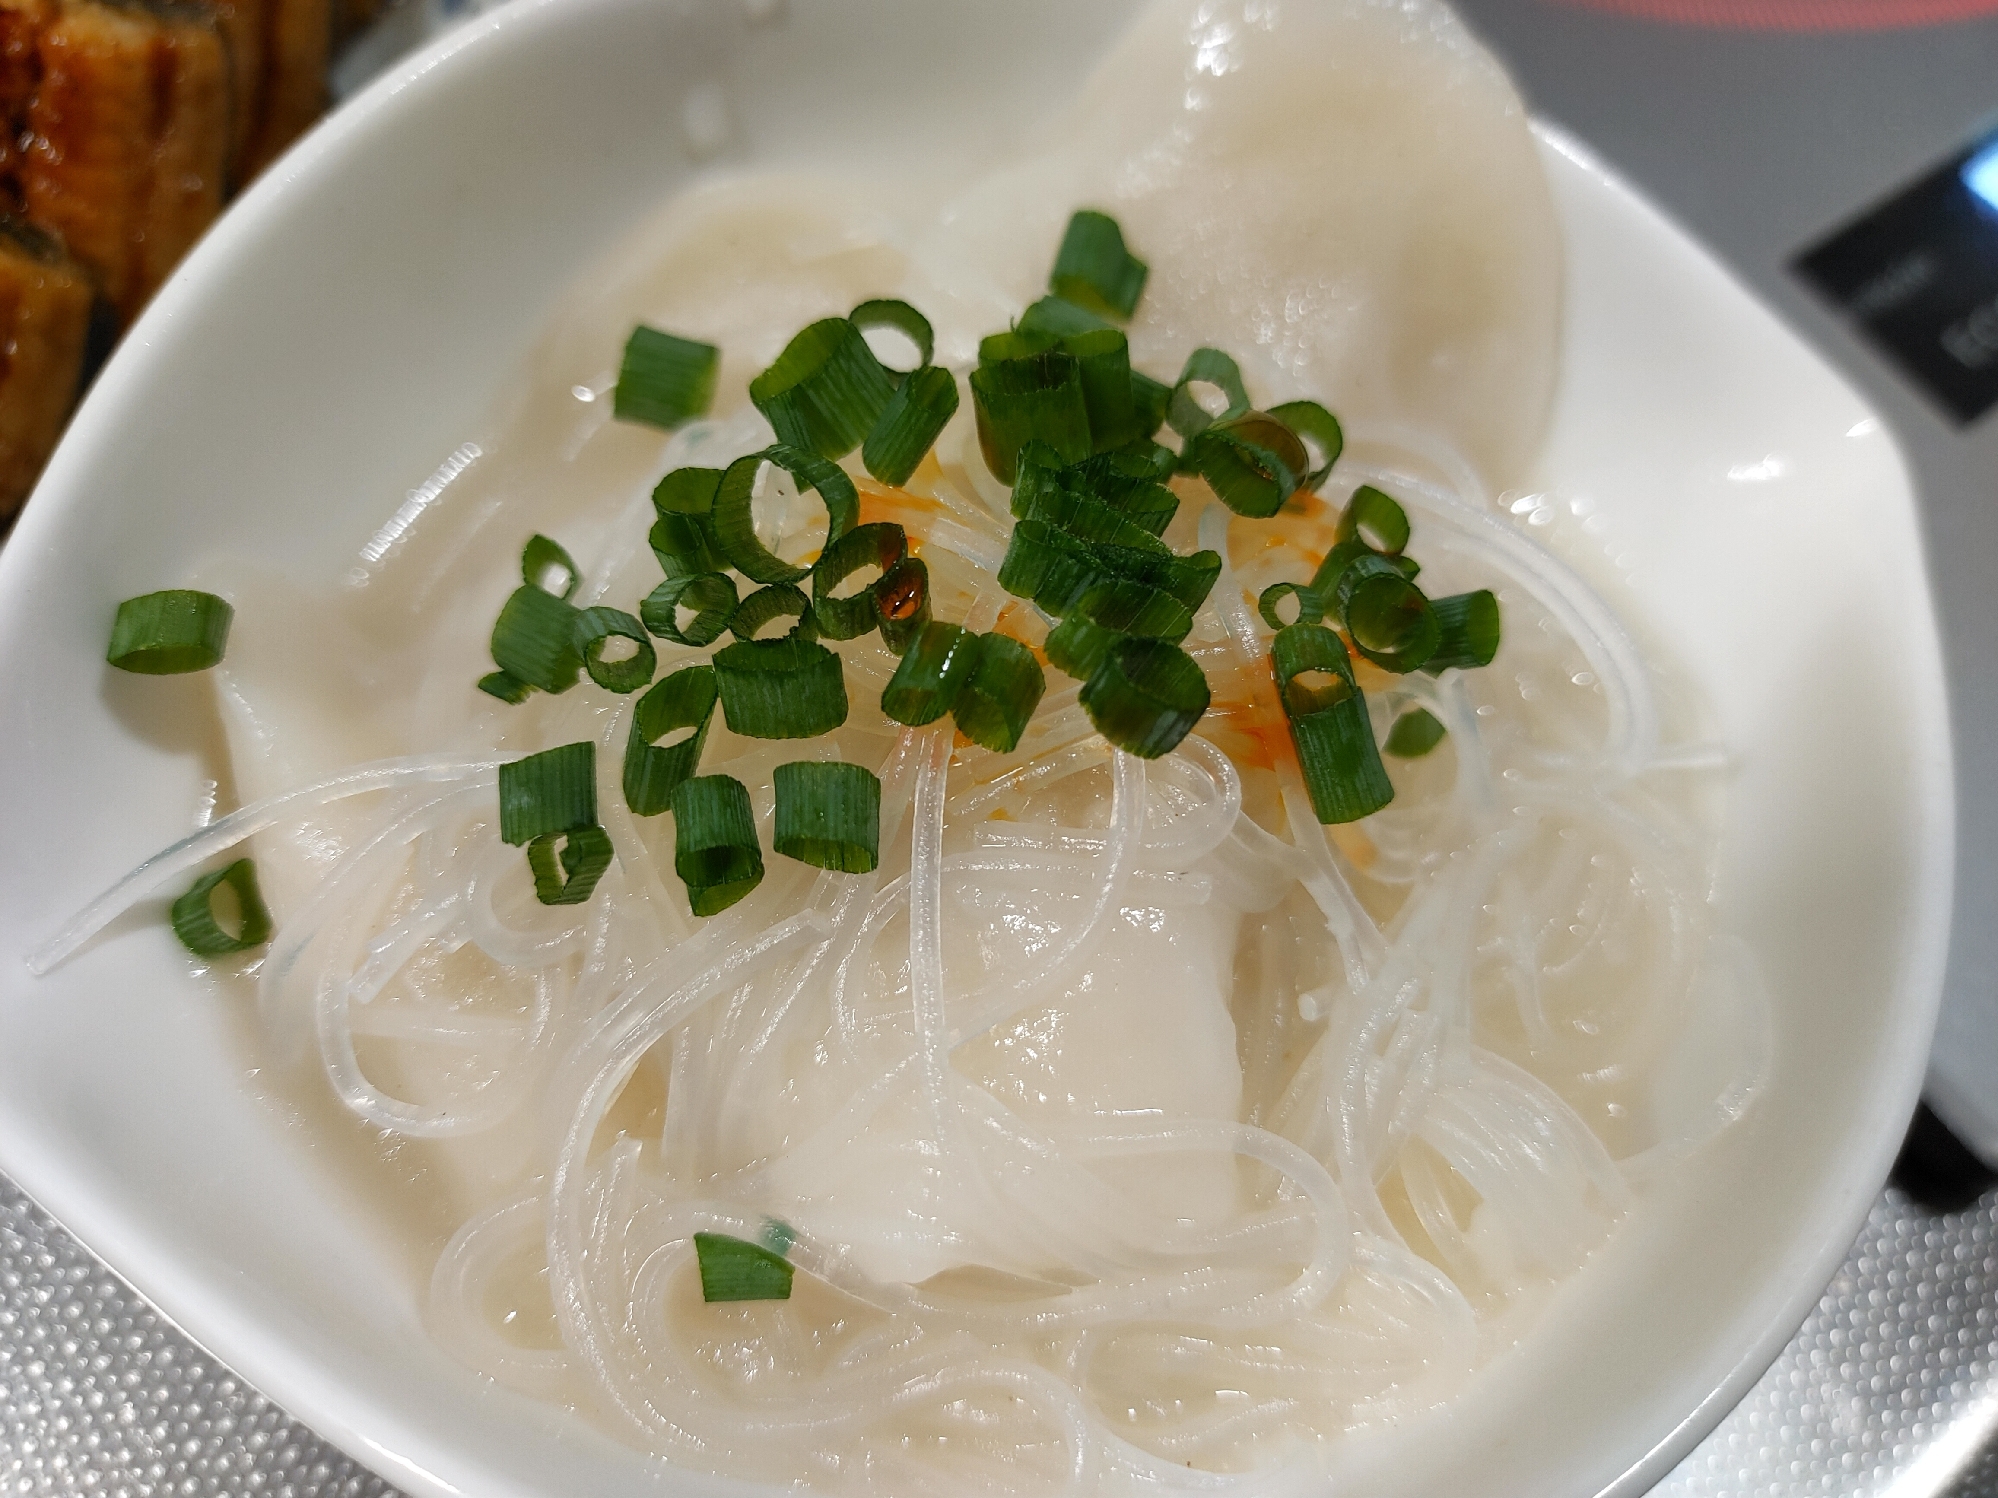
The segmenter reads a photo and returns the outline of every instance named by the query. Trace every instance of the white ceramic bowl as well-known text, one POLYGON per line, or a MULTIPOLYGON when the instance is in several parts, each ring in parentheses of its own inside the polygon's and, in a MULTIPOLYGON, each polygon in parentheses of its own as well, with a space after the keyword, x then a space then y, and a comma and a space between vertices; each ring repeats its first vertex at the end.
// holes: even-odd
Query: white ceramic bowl
MULTIPOLYGON (((693 81, 724 78, 741 131, 734 158, 807 167, 875 151, 953 172, 1018 132, 1035 101, 1070 90, 1129 11, 1127 0, 962 6, 914 0, 796 0, 784 25, 752 28, 736 4, 639 0, 516 0, 410 62, 343 110, 246 196, 166 287, 99 381, 0 560, 0 1164, 194 1336, 331 1439, 418 1496, 739 1491, 647 1461, 562 1413, 485 1384, 434 1348, 419 1323, 414 1255, 362 1208, 339 1155, 259 1101, 243 1029, 186 966, 152 904, 44 981, 19 960, 89 894, 188 828, 208 770, 201 680, 125 678, 100 662, 116 600, 177 582, 218 548, 330 577, 474 425, 553 300, 593 255, 687 179, 680 111, 693 81), (803 86, 836 75, 893 80, 880 89, 803 86), (918 145, 909 118, 941 124, 918 145)), ((1909 478, 1890 437, 1845 385, 1674 227, 1562 139, 1542 137, 1571 253, 1566 361, 1556 422, 1536 480, 1555 511, 1580 505, 1642 633, 1701 685, 1738 754, 1717 896, 1725 925, 1752 943, 1773 991, 1775 1056, 1770 1087, 1749 1117, 1633 1219, 1558 1299, 1538 1332, 1447 1410, 1345 1454, 1369 1493, 1560 1497, 1639 1492, 1693 1444, 1768 1363, 1820 1293, 1880 1185, 1920 1079, 1941 979, 1951 858, 1949 725, 1909 478)))

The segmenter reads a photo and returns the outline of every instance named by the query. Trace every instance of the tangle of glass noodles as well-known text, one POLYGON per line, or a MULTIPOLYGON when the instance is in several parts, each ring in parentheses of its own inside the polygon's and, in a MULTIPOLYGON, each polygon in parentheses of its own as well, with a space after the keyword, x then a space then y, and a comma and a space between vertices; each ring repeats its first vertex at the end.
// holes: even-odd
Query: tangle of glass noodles
MULTIPOLYGON (((1148 764, 1106 746, 1059 675, 1017 752, 954 747, 950 725, 902 730, 871 710, 893 661, 867 639, 843 647, 855 713, 845 729, 804 745, 714 736, 702 767, 750 786, 767 848, 773 767, 799 756, 858 759, 882 778, 881 866, 868 876, 824 873, 772 855, 761 887, 718 918, 693 919, 670 867, 670 818, 640 825, 615 784, 630 706, 581 691, 534 701, 545 745, 594 736, 615 863, 585 906, 539 906, 519 852, 497 841, 491 749, 370 766, 231 815, 140 868, 35 957, 52 966, 137 898, 308 805, 373 795, 372 823, 282 924, 257 979, 262 1013, 280 1050, 316 1052, 340 1103, 377 1130, 454 1149, 465 1212, 430 1284, 430 1324, 456 1355, 508 1386, 590 1407, 668 1460, 745 1477, 884 1491, 1283 1491, 1309 1485, 1316 1442, 1447 1398, 1491 1351, 1488 1327, 1576 1268, 1612 1230, 1646 1177, 1742 1111, 1760 1079, 1752 975, 1711 929, 1702 892, 1710 842, 1680 810, 1647 671, 1624 628, 1574 572, 1476 494, 1348 462, 1338 483, 1377 482, 1406 504, 1431 593, 1490 586, 1501 594, 1507 643, 1493 668, 1373 683, 1377 732, 1419 705, 1449 729, 1431 756, 1392 764, 1398 799, 1355 830, 1319 827, 1288 749, 1258 754, 1242 723, 1281 724, 1253 599, 1270 582, 1309 575, 1344 491, 1330 492, 1316 525, 1236 566, 1228 511, 1208 502, 1194 529, 1227 563, 1188 643, 1215 686, 1216 710, 1174 753, 1148 764), (1221 930, 1242 1097, 1236 1116, 1020 1108, 972 1076, 965 1050, 1046 1006, 1138 918, 1221 930), (704 1305, 691 1235, 766 1236, 781 1217, 798 1274, 790 1301, 704 1305), (865 1150, 907 1176, 894 1221, 843 1237, 840 1194, 813 1196, 865 1150), (1133 1186, 1200 1162, 1224 1167, 1228 1201, 1172 1212, 1133 1186), (1704 1081, 1672 1058, 1714 1023, 1733 1025, 1737 1072, 1704 1081), (999 951, 1006 920, 963 925, 980 900, 1039 915, 999 951), (913 1280, 869 1271, 903 1249, 948 1267, 913 1280)), ((1004 524, 962 490, 915 536, 936 575, 939 615, 993 628, 1004 524)), ((647 561, 640 505, 596 547, 583 598, 619 597, 647 561)), ((752 450, 756 435, 706 422, 675 450, 752 450)), ((1471 468, 1427 441, 1410 455, 1470 486, 1471 468)), ((661 673, 694 656, 660 641, 661 673)))

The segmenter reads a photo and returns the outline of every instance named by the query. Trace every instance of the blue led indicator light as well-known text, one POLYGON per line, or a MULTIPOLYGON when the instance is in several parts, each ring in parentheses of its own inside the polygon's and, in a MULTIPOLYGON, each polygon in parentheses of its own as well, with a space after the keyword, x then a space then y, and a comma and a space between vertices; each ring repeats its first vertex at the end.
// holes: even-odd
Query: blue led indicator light
POLYGON ((1998 141, 1993 141, 1980 148, 1961 168, 1960 178, 1966 188, 1988 208, 1998 212, 1998 141))

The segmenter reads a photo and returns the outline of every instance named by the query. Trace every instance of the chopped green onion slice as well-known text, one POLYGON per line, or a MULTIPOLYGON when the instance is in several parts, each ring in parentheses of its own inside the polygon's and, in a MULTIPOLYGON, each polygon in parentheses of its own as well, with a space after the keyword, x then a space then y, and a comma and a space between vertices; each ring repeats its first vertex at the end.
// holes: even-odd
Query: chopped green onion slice
POLYGON ((491 656, 497 666, 517 680, 550 693, 561 693, 576 684, 583 662, 575 637, 575 621, 579 610, 553 594, 533 585, 521 585, 509 597, 495 622, 490 640, 491 656))
POLYGON ((1115 746, 1144 759, 1156 758, 1175 748, 1205 712, 1211 700, 1210 688, 1198 664, 1175 644, 1161 639, 1131 638, 1114 644, 1079 693, 1079 700, 1099 732, 1115 746))
MULTIPOLYGON (((1172 387, 1134 368, 1131 375, 1134 426, 1140 440, 1148 442, 1166 421, 1173 391, 1172 387)), ((1173 455, 1169 449, 1159 448, 1167 460, 1160 478, 1171 473, 1173 455)))
POLYGON ((829 516, 825 545, 830 546, 857 523, 859 504, 853 481, 837 466, 798 448, 781 443, 736 461, 726 470, 714 501, 713 530, 723 554, 743 575, 759 583, 796 583, 810 572, 809 566, 790 563, 766 549, 756 534, 753 511, 754 488, 766 463, 788 473, 800 487, 817 493, 829 516))
POLYGON ((1015 328, 986 336, 980 340, 978 364, 982 367, 1031 358, 1058 348, 1063 336, 1047 328, 1028 327, 1023 324, 1015 328))
POLYGON ((906 483, 959 408, 960 399, 954 376, 945 368, 925 365, 902 380, 866 439, 861 453, 868 472, 882 483, 898 486, 906 483))
POLYGON ((593 741, 585 740, 564 745, 500 765, 498 775, 501 841, 517 847, 549 834, 567 832, 597 823, 593 741))
POLYGON ((725 574, 713 572, 670 576, 647 596, 640 607, 640 619, 651 633, 674 642, 699 648, 712 643, 727 627, 739 604, 735 582, 725 574), (683 624, 678 614, 682 608, 693 610, 693 618, 683 624))
MULTIPOLYGON (((1314 573, 1310 587, 1324 599, 1336 601, 1345 572, 1354 561, 1361 557, 1380 556, 1362 537, 1354 536, 1335 543, 1314 573)), ((1420 566, 1411 558, 1403 555, 1381 558, 1393 566, 1404 578, 1412 581, 1420 572, 1420 566)))
POLYGON ((667 576, 724 571, 728 565, 714 542, 712 527, 713 501, 723 475, 722 470, 690 467, 670 471, 653 490, 653 503, 658 517, 648 536, 649 543, 667 576))
POLYGON ((1030 599, 1052 615, 1066 615, 1093 584, 1126 578, 1169 593, 1192 611, 1200 608, 1220 571, 1218 553, 1204 550, 1187 557, 1177 556, 1145 532, 1146 547, 1081 540, 1046 522, 1029 519, 1016 523, 997 579, 1013 595, 1030 599))
POLYGON ((1099 315, 1060 297, 1049 295, 1029 305, 1016 324, 1016 330, 1025 333, 1051 334, 1060 337, 1111 327, 1111 323, 1099 315))
POLYGON ((973 667, 960 686, 951 707, 958 729, 976 744, 998 753, 1009 753, 1016 747, 1046 689, 1046 677, 1040 662, 1026 645, 1005 635, 991 633, 980 637, 973 667))
POLYGON ((1317 491, 1343 450, 1343 430, 1336 417, 1319 402, 1299 399, 1271 407, 1268 414, 1283 422, 1308 448, 1315 446, 1317 451, 1306 458, 1317 457, 1318 465, 1305 474, 1299 486, 1307 490, 1317 491))
MULTIPOLYGON (((1125 512, 1068 487, 1046 486, 1026 499, 1018 512, 1023 519, 1032 519, 1054 525, 1078 541, 1111 543, 1158 554, 1167 550, 1155 530, 1125 512)), ((1022 504, 1016 489, 1016 507, 1022 504)))
POLYGON ((1280 630, 1293 623, 1316 624, 1322 619, 1325 611, 1323 598, 1312 587, 1291 582, 1279 582, 1264 590, 1258 600, 1259 613, 1272 630, 1280 630), (1286 598, 1294 598, 1296 602, 1295 616, 1290 619, 1281 618, 1280 607, 1286 598))
MULTIPOLYGON (((1020 451, 1011 502, 1012 513, 1019 518, 1038 518, 1065 525, 1066 503, 1079 498, 1113 510, 1156 536, 1161 535, 1178 509, 1178 497, 1159 480, 1159 471, 1148 455, 1134 445, 1096 454, 1078 464, 1064 465, 1057 454, 1043 442, 1026 443, 1020 451)), ((1173 456, 1166 452, 1165 472, 1171 472, 1173 456)))
POLYGON ((827 547, 812 569, 813 610, 820 631, 829 638, 842 640, 860 637, 876 626, 880 619, 872 583, 847 597, 835 596, 833 590, 864 568, 875 567, 884 579, 907 555, 907 537, 902 526, 889 522, 876 522, 856 527, 827 547))
POLYGON ((622 782, 626 803, 636 816, 654 816, 670 808, 675 789, 695 772, 704 747, 717 699, 716 676, 711 665, 692 665, 667 675, 636 703, 623 763, 622 782), (687 729, 686 736, 666 745, 658 742, 665 734, 687 729))
POLYGON ((1394 794, 1375 742, 1366 701, 1356 682, 1346 645, 1332 629, 1317 624, 1298 624, 1278 632, 1272 647, 1272 664, 1314 813, 1323 824, 1354 822, 1388 805, 1394 794), (1313 680, 1331 677, 1321 686, 1313 680))
POLYGON ((907 557, 897 563, 878 580, 872 590, 884 646, 895 654, 902 655, 932 619, 927 565, 920 558, 907 557))
MULTIPOLYGON (((772 365, 749 382, 750 399, 774 427, 779 443, 825 460, 838 460, 862 443, 892 396, 895 382, 868 345, 859 327, 847 318, 828 318, 811 324, 796 335, 772 365)), ((792 580, 760 577, 760 581, 792 580)))
POLYGON ((756 590, 742 599, 729 621, 729 629, 739 641, 755 639, 760 629, 775 619, 789 616, 797 621, 785 634, 799 634, 808 639, 815 638, 818 632, 811 601, 802 590, 791 584, 770 584, 756 590))
POLYGON ((1384 746, 1385 753, 1403 758, 1418 758, 1429 754, 1445 736, 1447 731, 1443 723, 1427 710, 1419 707, 1404 714, 1393 724, 1384 746))
POLYGON ((749 894, 763 878, 763 864, 748 792, 741 782, 724 774, 686 778, 675 790, 671 804, 675 819, 675 871, 686 886, 692 912, 703 917, 716 915, 749 894))
POLYGON ((1049 280, 1050 290, 1067 301, 1122 322, 1132 317, 1148 276, 1147 264, 1129 253, 1117 220, 1097 210, 1079 210, 1071 216, 1049 280))
POLYGON ((1236 362, 1224 352, 1210 348, 1199 348, 1190 355, 1170 395, 1167 418, 1173 429, 1183 438, 1190 439, 1215 421, 1244 414, 1252 407, 1236 362), (1219 388, 1228 404, 1220 413, 1212 412, 1197 398, 1195 385, 1209 385, 1219 388))
POLYGON ((1120 330, 1105 328, 1066 336, 1061 347, 1077 362, 1093 449, 1098 452, 1120 447, 1142 436, 1135 408, 1127 337, 1120 330))
POLYGON ((478 689, 510 705, 517 705, 526 700, 534 690, 532 685, 503 670, 497 670, 480 678, 476 684, 478 689))
POLYGON ((1300 485, 1309 459, 1304 446, 1291 429, 1272 416, 1253 410, 1215 420, 1189 439, 1185 456, 1188 466, 1199 472, 1225 504, 1237 513, 1259 519, 1275 514, 1300 485))
POLYGON ((578 904, 587 902, 612 859, 614 849, 608 834, 601 826, 591 825, 535 838, 527 847, 527 856, 537 898, 545 906, 578 904), (558 864, 557 842, 561 843, 558 864))
POLYGON ((1341 542, 1356 538, 1363 541, 1374 551, 1389 555, 1399 555, 1406 547, 1410 534, 1410 525, 1403 507, 1389 495, 1370 485, 1361 485, 1354 492, 1337 525, 1336 536, 1341 542))
POLYGON ((720 356, 716 347, 638 325, 627 340, 613 401, 613 414, 616 419, 643 423, 670 430, 707 412, 713 399, 720 356))
POLYGON ((872 328, 888 328, 905 335, 915 347, 916 359, 907 371, 882 363, 891 379, 899 382, 916 371, 930 364, 934 350, 934 332, 928 319, 909 303, 895 299, 876 299, 861 303, 848 314, 848 320, 864 333, 872 328))
MULTIPOLYGON (((1003 483, 1012 484, 1016 473, 1018 452, 1026 442, 1037 439, 1048 444, 1064 463, 1080 462, 1093 451, 1088 411, 1080 366, 1070 354, 1054 348, 983 363, 970 376, 981 450, 988 469, 1003 483)), ((1018 335, 997 335, 981 344, 981 351, 1002 339, 1018 341, 1018 335)))
POLYGON ((575 638, 586 670, 595 683, 614 693, 630 693, 650 683, 656 663, 656 654, 643 624, 630 614, 614 608, 596 607, 578 612, 575 621, 575 638), (613 638, 631 641, 634 647, 631 655, 617 660, 604 660, 604 648, 613 638))
POLYGON ((1478 591, 1432 600, 1431 606, 1439 626, 1439 639, 1434 652, 1423 665, 1425 671, 1435 674, 1448 667, 1469 668, 1488 666, 1496 655, 1501 639, 1500 609, 1495 595, 1488 590, 1478 591))
POLYGON ((847 873, 870 873, 878 864, 881 782, 865 767, 852 763, 807 761, 779 765, 774 772, 775 808, 773 847, 777 853, 817 867, 847 873))
POLYGON ((1341 574, 1335 598, 1337 610, 1355 647, 1369 660, 1387 670, 1406 673, 1420 668, 1431 659, 1440 641, 1440 624, 1430 603, 1419 588, 1402 574, 1393 559, 1369 554, 1354 559, 1341 574))
POLYGON ((762 1246, 722 1234, 698 1231, 694 1236, 704 1301, 710 1303, 789 1299, 795 1269, 783 1257, 762 1246))
POLYGON ((713 660, 720 700, 729 730, 743 736, 776 739, 815 737, 838 727, 847 719, 848 701, 839 657, 817 641, 794 634, 771 640, 739 641, 715 653, 713 660))
POLYGON ((259 892, 253 861, 245 857, 198 879, 171 907, 171 923, 176 936, 189 951, 198 956, 223 956, 260 946, 270 938, 274 925, 259 892), (226 887, 236 902, 236 932, 232 936, 215 917, 214 900, 217 889, 226 887))
POLYGON ((523 549, 521 567, 523 583, 538 588, 564 601, 572 599, 581 581, 580 570, 566 549, 548 537, 537 533, 529 538, 523 549))
POLYGON ((1049 633, 1045 646, 1049 662, 1076 679, 1086 682, 1095 672, 1110 648, 1123 638, 1158 638, 1178 643, 1192 630, 1192 613, 1176 598, 1135 581, 1120 580, 1094 585, 1083 594, 1072 611, 1049 633))
POLYGON ((193 590, 166 590, 128 599, 118 605, 105 659, 118 669, 141 674, 178 674, 209 669, 222 661, 233 616, 233 606, 214 594, 193 590))
POLYGON ((886 716, 910 727, 932 723, 948 712, 976 665, 979 651, 978 637, 957 625, 932 619, 907 648, 882 694, 881 707, 886 716))

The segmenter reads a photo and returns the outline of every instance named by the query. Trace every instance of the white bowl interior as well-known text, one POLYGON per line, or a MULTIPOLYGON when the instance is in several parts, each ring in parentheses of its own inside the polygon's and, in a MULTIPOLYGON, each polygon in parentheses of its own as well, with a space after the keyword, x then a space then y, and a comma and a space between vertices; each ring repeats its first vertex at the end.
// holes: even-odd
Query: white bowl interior
MULTIPOLYGON (((0 1164, 195 1336, 319 1430, 414 1494, 735 1492, 737 1485, 665 1470, 557 1411, 488 1385, 438 1352, 419 1325, 417 1256, 364 1210, 342 1154, 261 1099, 243 1027, 187 967, 151 903, 49 979, 33 980, 18 960, 91 893, 188 828, 208 772, 204 681, 125 678, 101 665, 103 632, 117 599, 180 581, 222 549, 330 578, 476 423, 571 278, 693 172, 679 142, 686 89, 720 77, 739 132, 724 161, 808 166, 863 159, 954 173, 996 150, 1080 78, 1132 6, 1033 0, 973 8, 900 0, 795 0, 785 25, 753 27, 737 5, 628 0, 518 0, 399 70, 323 127, 241 202, 166 288, 101 379, 0 560, 0 807, 14 855, 0 871, 0 1164)), ((1936 636, 1908 477, 1890 437, 1848 388, 1682 234, 1557 137, 1545 151, 1569 242, 1569 318, 1558 416, 1533 487, 1583 523, 1568 527, 1659 654, 1699 683, 1739 764, 1729 783, 1722 921, 1755 947, 1774 999, 1775 1069, 1751 1115, 1640 1211, 1553 1306, 1540 1331, 1453 1407, 1344 1454, 1372 1492, 1570 1495, 1641 1491, 1742 1393, 1816 1300, 1878 1187, 1918 1086, 1941 979, 1951 854, 1948 732, 1936 636)))

